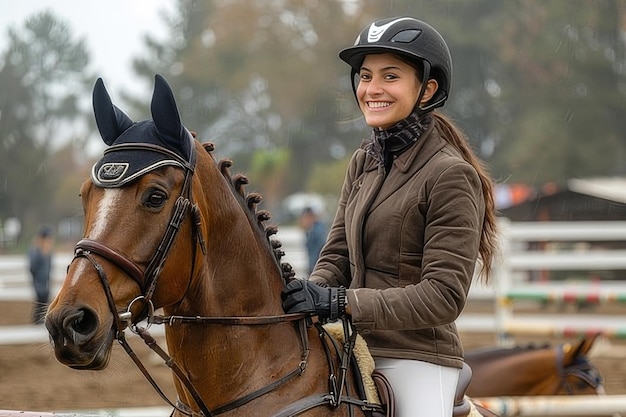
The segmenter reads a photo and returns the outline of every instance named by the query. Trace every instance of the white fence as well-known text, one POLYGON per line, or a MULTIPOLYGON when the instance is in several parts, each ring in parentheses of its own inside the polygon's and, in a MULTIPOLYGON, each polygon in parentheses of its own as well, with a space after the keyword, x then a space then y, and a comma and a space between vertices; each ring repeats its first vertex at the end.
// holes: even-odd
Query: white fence
MULTIPOLYGON (((546 335, 564 335, 569 336, 599 333, 611 338, 626 338, 626 326, 622 317, 579 314, 542 315, 514 314, 515 304, 520 302, 605 304, 626 302, 626 249, 598 249, 589 243, 606 242, 624 242, 626 248, 626 222, 527 222, 513 223, 501 221, 503 252, 494 275, 494 287, 483 287, 477 283, 470 290, 470 299, 481 299, 495 302, 496 315, 463 314, 458 321, 459 329, 467 331, 495 332, 498 341, 505 343, 515 334, 546 335), (530 278, 543 271, 571 271, 580 278, 579 271, 590 271, 620 270, 624 272, 623 281, 562 280, 558 282, 531 281, 530 278), (528 242, 540 242, 549 247, 542 250, 528 250, 528 242)), ((0 257, 0 300, 31 300, 33 296, 25 255, 0 257)), ((303 232, 294 227, 280 228, 277 238, 282 242, 285 253, 284 260, 292 264, 298 276, 303 277, 307 263, 303 232)), ((71 253, 55 253, 52 275, 52 293, 57 291, 65 275, 65 270, 71 259, 71 253)))
MULTIPOLYGON (((31 279, 28 267, 28 260, 26 255, 5 255, 0 257, 0 302, 4 301, 19 300, 30 300, 34 299, 34 292, 32 288, 31 279)), ((72 254, 63 252, 53 254, 53 263, 51 273, 51 294, 55 294, 60 287, 65 275, 67 267, 72 258, 72 254)))
MULTIPOLYGON (((502 235, 502 256, 494 275, 494 288, 475 287, 470 295, 476 298, 493 299, 496 317, 462 316, 459 321, 459 329, 466 330, 495 331, 499 343, 503 345, 512 344, 514 335, 567 336, 601 334, 606 337, 626 337, 626 330, 623 314, 613 316, 581 313, 571 314, 540 314, 529 315, 515 314, 515 304, 520 303, 539 303, 544 306, 552 303, 567 304, 600 304, 621 303, 626 301, 626 251, 607 245, 602 249, 600 243, 626 242, 626 222, 589 222, 513 223, 503 220, 500 224, 502 235), (604 281, 591 278, 599 271, 623 271, 622 281, 604 281), (541 280, 549 273, 555 271, 566 272, 558 282, 541 280), (573 279, 562 278, 570 273, 573 279), (533 248, 531 242, 542 249, 533 248)), ((604 396, 559 396, 490 398, 480 399, 489 408, 503 417, 514 416, 613 416, 626 415, 626 395, 608 395, 604 396)))
POLYGON ((626 250, 610 248, 617 242, 626 243, 626 222, 534 222, 512 223, 503 220, 500 225, 502 232, 502 258, 495 275, 496 332, 501 343, 508 344, 511 335, 522 334, 569 336, 596 334, 616 338, 626 338, 626 328, 622 315, 617 316, 576 314, 548 317, 514 315, 515 302, 532 301, 547 304, 556 302, 561 303, 595 304, 620 303, 626 301, 626 250), (567 271, 575 278, 556 281, 544 281, 536 278, 551 271, 567 271), (618 271, 624 280, 601 281, 593 277, 606 271, 618 271), (541 243, 542 249, 529 249, 529 242, 541 243))
MULTIPOLYGON (((596 242, 626 242, 626 222, 527 222, 513 223, 501 221, 503 252, 494 275, 494 287, 484 287, 477 283, 470 290, 470 300, 480 299, 494 302, 496 315, 463 314, 458 321, 459 329, 467 331, 495 332, 498 340, 505 344, 513 334, 556 335, 570 336, 597 333, 613 338, 626 338, 626 327, 621 317, 578 314, 551 315, 549 319, 542 315, 514 314, 514 305, 519 302, 604 304, 626 302, 626 249, 598 249, 588 244, 596 242), (623 281, 562 280, 558 282, 531 281, 530 277, 544 271, 577 271, 596 271, 623 270, 623 281), (541 242, 550 247, 546 250, 528 250, 528 242, 541 242), (564 244, 568 247, 558 247, 564 244)), ((0 300, 31 300, 33 296, 25 255, 0 256, 0 300)), ((303 233, 296 227, 280 228, 277 238, 282 242, 285 255, 284 260, 292 264, 298 276, 303 277, 307 264, 303 233)), ((71 253, 55 253, 52 275, 52 293, 56 292, 60 286, 71 258, 71 253)))

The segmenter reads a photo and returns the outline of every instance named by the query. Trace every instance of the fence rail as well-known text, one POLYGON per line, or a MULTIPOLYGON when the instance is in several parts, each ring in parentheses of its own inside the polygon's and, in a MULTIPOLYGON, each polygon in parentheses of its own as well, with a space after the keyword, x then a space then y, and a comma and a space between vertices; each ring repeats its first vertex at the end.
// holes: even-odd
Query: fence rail
POLYGON ((163 417, 170 416, 172 411, 170 407, 131 407, 129 408, 112 409, 102 410, 70 411, 66 412, 36 412, 9 410, 0 410, 0 417, 147 417, 145 416, 157 417, 161 416, 163 417))
POLYGON ((588 318, 581 315, 570 316, 561 320, 523 317, 515 314, 515 304, 519 301, 535 301, 543 304, 552 303, 618 304, 626 302, 626 281, 599 281, 591 278, 592 272, 613 270, 626 271, 626 250, 620 249, 626 241, 626 222, 526 222, 512 223, 502 219, 500 225, 502 232, 502 260, 496 272, 495 286, 496 332, 498 342, 503 345, 511 344, 514 334, 563 335, 567 336, 597 334, 613 338, 626 338, 626 328, 621 317, 596 315, 588 318), (588 278, 572 282, 530 282, 529 272, 570 271, 580 274, 584 270, 588 278), (530 242, 540 242, 547 247, 543 252, 531 247, 530 242), (598 242, 602 243, 602 249, 593 249, 598 242), (617 249, 609 249, 613 245, 617 249))
POLYGON ((502 417, 519 416, 565 416, 569 417, 578 416, 612 416, 619 415, 626 410, 626 395, 608 395, 604 396, 582 395, 575 396, 536 396, 514 397, 498 397, 477 399, 489 409, 502 417))
MULTIPOLYGON (((593 331, 602 333, 609 337, 626 337, 626 327, 607 326, 607 321, 600 317, 581 320, 580 316, 557 319, 537 318, 515 315, 514 307, 517 302, 604 304, 620 304, 626 302, 626 281, 580 282, 529 282, 525 274, 532 271, 624 270, 626 279, 626 250, 577 248, 555 251, 528 250, 528 242, 626 242, 626 222, 525 222, 513 223, 503 220, 501 224, 503 248, 503 255, 494 279, 495 287, 485 287, 475 283, 470 292, 470 300, 480 300, 493 301, 496 312, 496 318, 486 315, 464 314, 459 318, 459 329, 469 331, 495 331, 497 340, 503 344, 509 343, 513 334, 586 334, 593 331)), ((33 296, 28 273, 26 256, 0 256, 0 300, 31 300, 33 296)), ((292 264, 298 276, 304 276, 306 265, 306 253, 304 249, 304 236, 297 227, 280 228, 277 238, 282 242, 285 253, 284 260, 292 264)), ((71 260, 71 253, 55 254, 52 275, 52 292, 58 291, 64 277, 66 267, 71 260)))

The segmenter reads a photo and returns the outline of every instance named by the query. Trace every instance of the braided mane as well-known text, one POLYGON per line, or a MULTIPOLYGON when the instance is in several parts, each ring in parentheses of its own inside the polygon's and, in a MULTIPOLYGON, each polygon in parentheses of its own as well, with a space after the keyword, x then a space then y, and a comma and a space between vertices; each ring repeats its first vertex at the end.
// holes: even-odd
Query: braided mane
MULTIPOLYGON (((218 161, 218 169, 229 185, 233 194, 242 207, 254 229, 261 235, 262 240, 266 243, 268 248, 272 253, 285 283, 295 277, 295 272, 291 264, 282 261, 282 258, 285 254, 282 248, 282 244, 279 240, 271 238, 279 231, 277 225, 269 225, 265 223, 271 219, 270 211, 264 210, 260 210, 256 207, 264 200, 260 194, 253 192, 247 193, 244 186, 250 183, 246 175, 239 173, 231 176, 230 169, 233 164, 232 160, 228 159, 222 159, 218 161)), ((202 143, 203 148, 210 154, 214 151, 215 146, 212 142, 202 143)))

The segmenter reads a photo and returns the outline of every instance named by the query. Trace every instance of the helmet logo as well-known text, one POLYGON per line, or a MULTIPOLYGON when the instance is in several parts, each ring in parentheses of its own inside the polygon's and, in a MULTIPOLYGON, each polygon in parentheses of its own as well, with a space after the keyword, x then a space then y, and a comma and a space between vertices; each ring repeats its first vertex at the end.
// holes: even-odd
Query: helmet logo
POLYGON ((369 43, 378 42, 381 38, 387 29, 394 25, 396 23, 400 21, 407 20, 414 20, 411 18, 404 17, 406 18, 401 18, 393 20, 386 24, 379 26, 376 25, 376 22, 372 23, 368 31, 368 39, 367 39, 369 43))

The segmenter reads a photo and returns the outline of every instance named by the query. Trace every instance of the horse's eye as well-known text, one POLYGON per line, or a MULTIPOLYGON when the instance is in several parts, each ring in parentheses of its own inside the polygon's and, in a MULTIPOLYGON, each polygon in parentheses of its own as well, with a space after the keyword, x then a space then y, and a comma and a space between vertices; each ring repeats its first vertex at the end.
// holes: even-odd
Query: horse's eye
POLYGON ((145 205, 150 208, 158 208, 162 207, 167 199, 167 194, 161 191, 155 190, 149 194, 145 202, 145 205))

